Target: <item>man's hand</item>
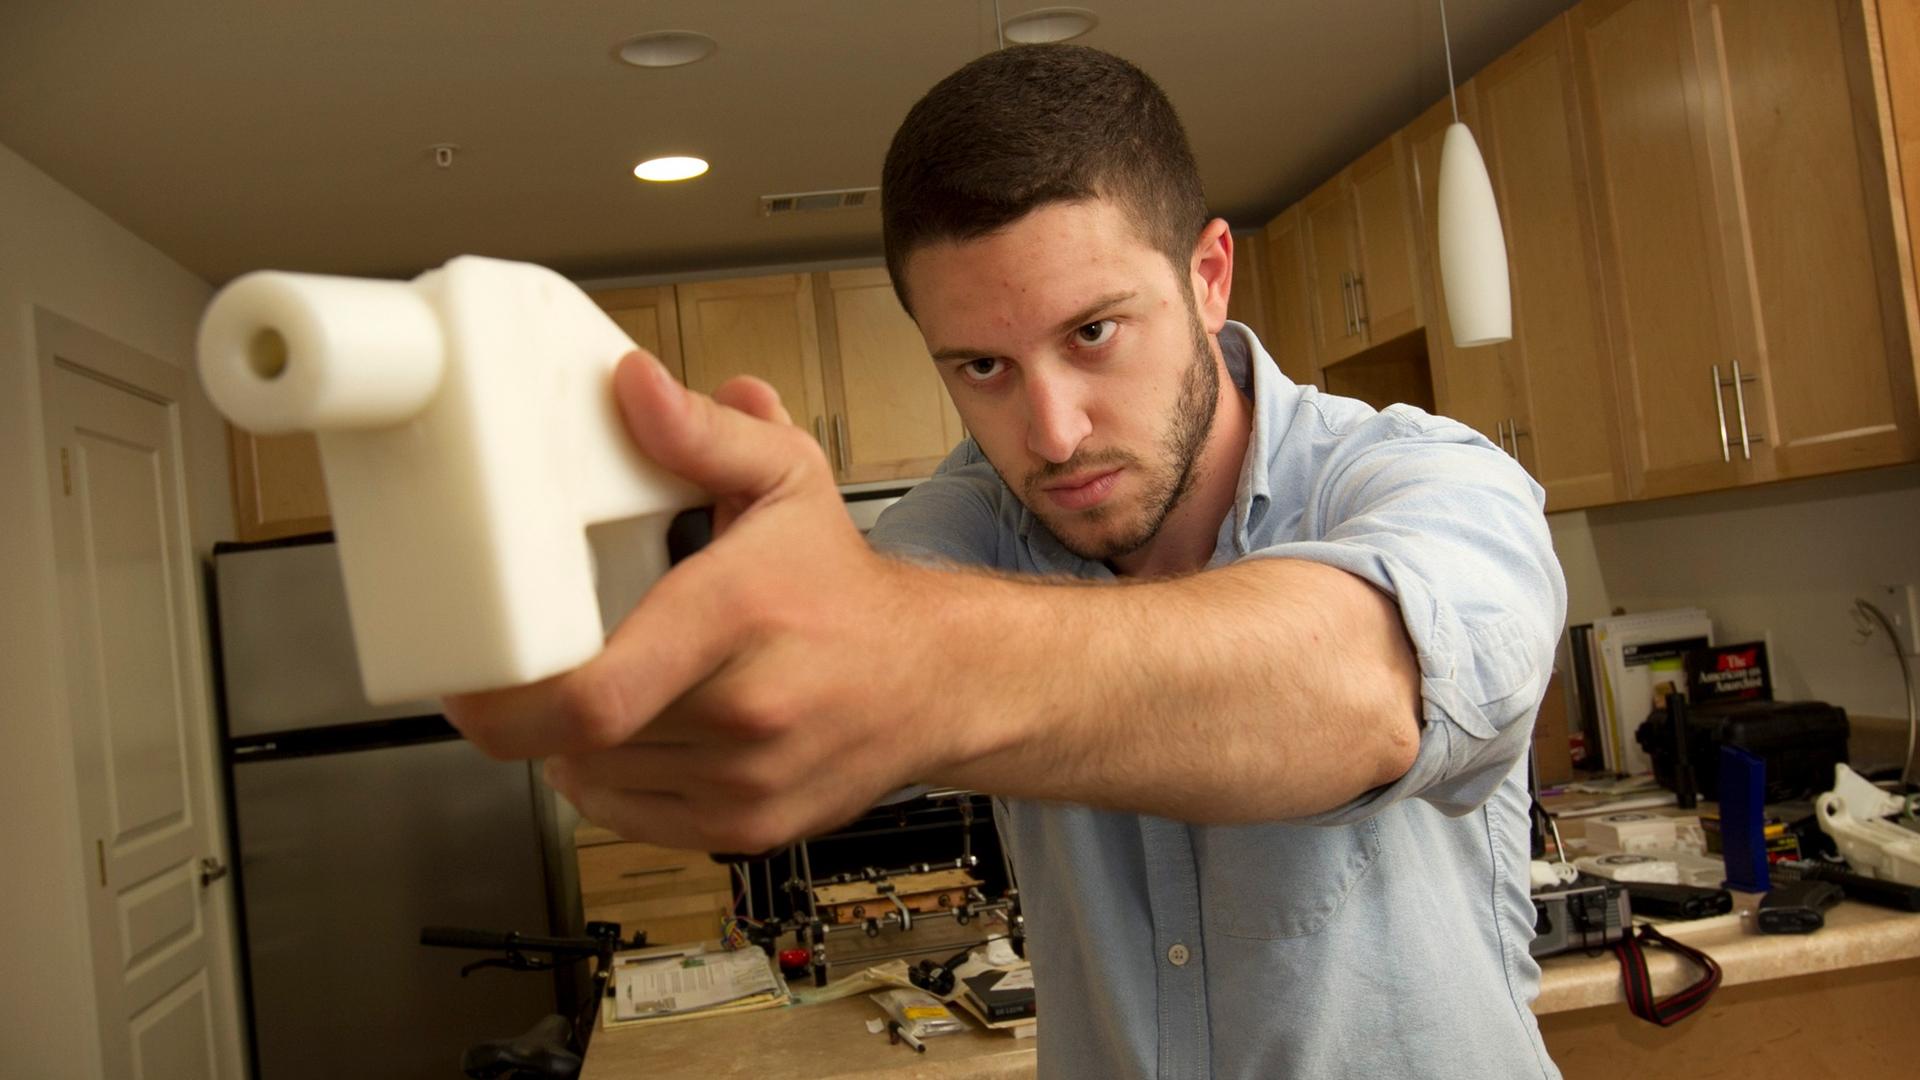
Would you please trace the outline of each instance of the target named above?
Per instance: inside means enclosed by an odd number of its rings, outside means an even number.
[[[903,730],[893,718],[914,716],[913,693],[924,684],[911,653],[932,635],[907,633],[911,568],[876,556],[853,527],[820,447],[792,424],[771,386],[751,378],[732,379],[709,398],[680,387],[651,356],[633,354],[616,370],[615,393],[636,442],[650,458],[715,496],[715,540],[668,572],[612,633],[602,654],[572,672],[532,685],[447,699],[447,716],[467,737],[497,759],[548,757],[547,777],[586,817],[629,837],[696,849],[760,851],[851,819],[888,792],[913,781],[945,754],[929,729]]]

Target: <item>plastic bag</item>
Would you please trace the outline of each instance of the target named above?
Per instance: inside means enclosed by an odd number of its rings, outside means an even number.
[[[871,994],[870,998],[907,1032],[917,1038],[922,1038],[955,1033],[965,1029],[965,1024],[937,999],[925,992],[917,989],[894,989]]]

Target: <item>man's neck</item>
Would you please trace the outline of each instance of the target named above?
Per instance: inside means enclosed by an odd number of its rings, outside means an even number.
[[[1146,578],[1183,575],[1204,569],[1213,557],[1221,525],[1232,512],[1251,434],[1252,408],[1248,395],[1241,393],[1226,367],[1215,338],[1213,352],[1221,388],[1209,434],[1194,467],[1192,487],[1168,515],[1154,539],[1139,550],[1110,561],[1111,568],[1121,576]]]

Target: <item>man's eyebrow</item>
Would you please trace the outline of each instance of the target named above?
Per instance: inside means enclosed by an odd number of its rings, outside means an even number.
[[[1123,291],[1102,296],[1069,318],[1061,321],[1054,330],[1058,334],[1063,334],[1094,321],[1096,316],[1117,305],[1133,299],[1138,295],[1137,291]],[[992,350],[962,347],[951,347],[937,350],[930,355],[936,361],[971,360],[994,355]]]

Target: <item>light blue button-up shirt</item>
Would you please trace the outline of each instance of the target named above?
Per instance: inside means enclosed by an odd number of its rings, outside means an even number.
[[[1467,426],[1400,404],[1383,411],[1288,381],[1247,327],[1230,322],[1218,338],[1234,383],[1254,401],[1251,439],[1232,514],[1222,522],[1211,567],[1249,558],[1303,558],[1348,570],[1395,597],[1420,664],[1424,725],[1415,762],[1401,779],[1311,819],[1236,826],[1199,825],[1059,803],[995,800],[1026,912],[1040,1014],[1039,1071],[1044,1078],[1424,1078],[1557,1077],[1529,1007],[1539,987],[1528,886],[1526,751],[1565,612],[1565,587],[1542,514],[1543,492],[1512,459]],[[878,520],[869,537],[879,550],[1018,572],[1112,578],[1105,565],[1076,558],[1007,490],[971,440]]]

